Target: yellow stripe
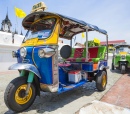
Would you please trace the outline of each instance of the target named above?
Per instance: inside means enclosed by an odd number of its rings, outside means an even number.
[[[121,55],[126,55],[128,53],[126,52],[120,52]]]
[[[25,46],[33,46],[46,45],[50,45],[48,44],[52,45],[55,44],[53,45],[58,45],[58,41],[60,29],[60,19],[58,17],[54,16],[46,16],[48,17],[44,17],[43,19],[48,18],[54,17],[58,19],[57,20],[54,28],[50,37],[45,40],[44,39],[42,40],[43,39],[38,40],[38,38],[34,38],[26,41],[26,42],[21,45],[22,47]],[[41,20],[42,20],[41,18],[40,20],[36,20],[33,24]]]

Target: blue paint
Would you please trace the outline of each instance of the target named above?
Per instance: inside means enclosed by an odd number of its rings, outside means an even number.
[[[82,66],[82,70],[89,72],[92,72],[93,70],[93,62],[85,62],[87,63],[83,63]]]
[[[46,48],[46,46],[33,47],[29,46],[31,47],[25,47],[27,51],[27,54],[25,58],[24,59],[21,57],[20,56],[20,49],[18,49],[18,59],[17,57],[18,63],[22,63],[24,60],[24,63],[32,64],[36,66],[38,69],[41,76],[40,82],[46,84],[53,84],[52,75],[52,57],[48,58],[40,58],[38,54],[38,50],[41,48]],[[34,56],[34,62],[33,60],[32,56],[33,58]],[[34,52],[33,50],[34,48]]]
[[[68,75],[60,66],[59,69],[59,82],[63,84],[66,84],[68,81]]]
[[[29,46],[31,47],[25,47],[27,51],[27,54],[25,58],[22,58],[20,55],[20,49],[17,50],[17,59],[18,63],[26,63],[33,64],[32,55],[33,47]]]
[[[104,61],[104,66],[107,66],[108,64],[108,62],[106,61]]]
[[[18,63],[22,63],[22,59],[23,60],[21,56],[20,55],[20,49],[18,49],[17,52],[17,61]]]
[[[24,59],[25,64],[26,62],[30,64],[34,64],[32,59],[32,55],[33,49],[35,47],[30,47],[32,46],[28,47],[25,47],[27,51],[27,54],[25,58]]]
[[[104,60],[100,61],[99,67],[99,69],[102,65],[107,66],[108,62],[107,64],[107,61]]]
[[[40,73],[41,77],[41,78],[40,82],[46,84],[53,84],[53,80],[52,77],[53,79],[52,74],[52,57],[48,58],[40,58],[38,54],[39,49],[44,48],[45,48],[45,46],[41,46],[39,47],[34,47],[34,61]]]
[[[88,81],[83,80],[78,83],[74,84],[72,84],[68,83],[69,87],[72,86],[72,88],[68,88],[66,85],[67,88],[60,86],[59,87],[58,92],[59,94],[73,89],[78,87],[86,83]]]

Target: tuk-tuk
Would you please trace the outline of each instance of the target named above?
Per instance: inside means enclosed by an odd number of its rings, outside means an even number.
[[[92,25],[80,20],[66,16],[56,13],[47,12],[39,10],[41,11],[32,12],[24,18],[22,24],[24,28],[28,30],[26,35],[22,43],[20,48],[16,51],[12,53],[14,58],[15,56],[18,62],[9,67],[9,70],[19,70],[20,76],[12,80],[8,85],[5,91],[4,98],[5,103],[7,107],[15,112],[20,112],[25,110],[31,106],[35,99],[38,94],[40,97],[40,91],[47,92],[57,93],[59,94],[73,89],[83,85],[84,83],[95,81],[97,89],[101,91],[105,90],[107,82],[107,69],[109,68],[107,63],[108,55],[108,50],[107,46],[99,46],[88,48],[88,31],[96,31],[102,34],[106,35],[107,44],[108,42],[108,36],[106,31],[101,29],[96,26]],[[58,41],[59,37],[65,39],[72,40],[73,36],[86,31],[86,48],[75,48],[75,49],[68,45],[64,45],[60,50],[60,55],[63,59],[60,62],[58,59]],[[39,6],[41,5],[36,5]]]
[[[121,70],[121,73],[124,74],[129,67],[130,69],[130,45],[128,44],[119,44],[121,45],[116,45],[115,48],[115,50],[113,54],[112,63],[112,70],[116,69],[114,68]]]

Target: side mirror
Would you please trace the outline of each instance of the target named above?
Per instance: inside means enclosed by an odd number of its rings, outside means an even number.
[[[12,51],[12,57],[15,58],[17,57],[17,51]]]

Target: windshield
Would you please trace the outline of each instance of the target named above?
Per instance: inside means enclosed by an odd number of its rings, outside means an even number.
[[[33,24],[32,25],[30,29],[27,33],[25,37],[24,42],[29,39],[36,38],[40,39],[44,39],[48,38],[51,34],[53,30],[56,20],[55,18],[46,18],[48,19],[43,19]]]
[[[116,53],[122,52],[126,52],[130,53],[130,48],[126,47],[121,47],[116,49]]]

